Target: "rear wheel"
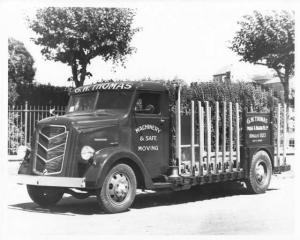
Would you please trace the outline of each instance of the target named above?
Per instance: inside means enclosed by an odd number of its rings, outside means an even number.
[[[259,151],[254,155],[253,155],[249,172],[249,177],[246,181],[247,188],[250,193],[263,193],[268,189],[270,182],[272,171],[272,167],[270,158],[268,154],[264,151]]]
[[[134,172],[131,167],[125,164],[118,164],[111,169],[107,175],[104,181],[102,188],[97,192],[97,196],[98,202],[102,209],[107,213],[116,213],[126,211],[131,205],[134,200],[136,193],[136,185],[137,187],[136,178]]]
[[[64,192],[60,189],[52,187],[38,186],[31,185],[27,185],[27,190],[30,197],[33,201],[34,202],[42,207],[49,207],[53,206],[59,201],[62,199]]]

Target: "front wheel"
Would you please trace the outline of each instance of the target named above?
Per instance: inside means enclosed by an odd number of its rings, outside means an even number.
[[[247,188],[250,193],[263,193],[268,189],[270,182],[272,171],[272,167],[270,158],[268,154],[264,151],[259,151],[254,155],[253,155],[249,172],[249,177],[246,181]]]
[[[34,202],[42,207],[49,207],[53,206],[59,201],[62,199],[64,192],[61,190],[57,188],[51,187],[38,186],[32,185],[27,185],[27,190],[30,197],[33,201]]]
[[[97,193],[97,199],[99,204],[103,210],[107,213],[117,213],[125,211],[129,208],[134,200],[136,193],[136,186],[137,188],[136,178],[134,172],[131,167],[125,164],[118,164],[111,169],[107,175],[105,179],[102,187]]]

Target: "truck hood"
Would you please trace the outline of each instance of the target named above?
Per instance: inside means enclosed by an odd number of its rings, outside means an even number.
[[[44,119],[39,122],[39,125],[65,125],[67,128],[74,127],[76,130],[84,132],[89,131],[94,131],[98,129],[105,128],[110,126],[114,126],[118,125],[120,120],[123,118],[125,114],[101,112],[102,113],[70,113],[65,115],[59,116],[55,116],[47,118]]]

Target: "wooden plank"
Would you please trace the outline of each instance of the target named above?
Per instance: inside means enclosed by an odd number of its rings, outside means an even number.
[[[181,109],[180,105],[181,101],[180,96],[181,95],[180,93],[181,89],[179,85],[178,92],[178,98],[176,104],[176,153],[178,161],[179,174],[181,174]]]
[[[233,155],[232,157],[233,153],[233,134],[232,117],[232,102],[229,102],[229,148],[230,156],[229,167],[229,171],[232,172],[233,168]]]
[[[204,131],[203,122],[203,108],[200,101],[198,101],[198,109],[199,133],[199,176],[202,176],[203,172],[202,171],[203,151],[204,153],[204,138],[203,129]]]
[[[280,144],[281,136],[280,132],[281,128],[280,124],[281,120],[280,118],[281,116],[281,112],[280,114],[281,109],[281,105],[279,104],[278,103],[277,122],[277,164],[278,168],[280,165],[280,148],[281,142]]]
[[[194,116],[195,118],[194,112],[195,108],[194,110],[194,101],[191,101],[191,166],[192,164],[191,168],[191,172],[194,177],[195,173],[194,175],[195,164],[195,127]]]
[[[286,105],[284,102],[283,115],[283,164],[286,165],[286,156],[287,140],[287,116],[286,109]]]
[[[240,104],[236,103],[236,167],[239,172],[240,168],[240,137],[239,120],[239,105]]]
[[[206,115],[207,137],[207,162],[206,160],[207,168],[207,173],[210,173],[210,167],[211,155],[210,157],[211,153],[211,130],[210,113],[209,103],[208,101],[204,102],[206,103]]]
[[[222,154],[222,163],[221,165],[223,173],[225,170],[225,166],[226,150],[226,101],[224,101],[223,104],[223,125],[222,123],[223,131],[223,140],[222,145],[223,143]]]
[[[215,117],[216,121],[215,126],[215,141],[216,139],[215,146],[215,157],[216,155],[214,162],[214,172],[216,175],[218,171],[217,167],[218,161],[219,143],[219,103],[217,100],[216,104]]]

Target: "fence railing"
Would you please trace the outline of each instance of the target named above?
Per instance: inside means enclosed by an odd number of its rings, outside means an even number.
[[[30,142],[37,122],[42,119],[52,116],[50,112],[51,109],[54,109],[53,114],[58,115],[63,115],[65,112],[65,106],[41,106],[29,105],[26,101],[24,105],[18,105],[8,106],[8,154],[15,154],[19,146],[24,145],[28,145]]]

